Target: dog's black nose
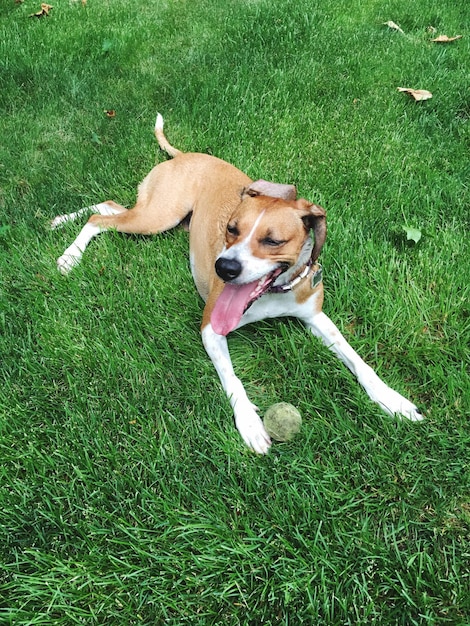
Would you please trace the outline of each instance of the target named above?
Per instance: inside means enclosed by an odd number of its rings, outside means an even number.
[[[242,270],[242,266],[240,262],[234,259],[229,259],[221,257],[215,262],[215,269],[217,274],[221,279],[225,281],[229,281],[233,280],[239,276]]]

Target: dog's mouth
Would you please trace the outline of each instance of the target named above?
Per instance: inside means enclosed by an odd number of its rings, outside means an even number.
[[[281,267],[262,278],[246,284],[238,285],[226,282],[222,292],[216,302],[211,315],[211,324],[213,329],[217,334],[226,335],[237,327],[245,311],[258,299],[269,290],[277,278],[286,269]]]

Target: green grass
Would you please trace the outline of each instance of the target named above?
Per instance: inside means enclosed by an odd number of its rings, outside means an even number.
[[[132,624],[469,625],[470,619],[469,231],[469,9],[463,1],[288,0],[112,1],[56,1],[48,19],[29,18],[39,2],[3,5],[0,17],[0,261],[1,265],[0,510],[0,622],[13,625]],[[302,432],[291,444],[275,444],[266,458],[248,453],[235,430],[229,407],[197,334],[202,307],[188,271],[187,234],[180,230],[147,239],[109,233],[91,244],[80,266],[66,279],[57,272],[54,261],[77,235],[79,223],[51,233],[47,226],[52,217],[109,197],[132,206],[137,184],[155,163],[157,151],[152,129],[157,109],[165,116],[170,141],[184,150],[211,152],[253,176],[297,184],[300,194],[322,204],[328,211],[329,235],[322,256],[326,290],[325,311],[386,382],[425,408],[427,421],[416,425],[388,419],[371,403],[343,365],[294,321],[264,322],[234,333],[229,341],[235,367],[260,410],[281,399],[296,404],[304,416]],[[419,104],[395,90],[398,86],[430,89],[434,99]],[[448,46],[431,44],[430,25],[440,34],[465,35]],[[420,243],[407,242],[403,225],[422,231]],[[405,35],[383,26],[388,19],[399,23]],[[108,120],[103,110],[114,109],[117,117]]]

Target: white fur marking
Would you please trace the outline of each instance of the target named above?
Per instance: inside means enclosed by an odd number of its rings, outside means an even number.
[[[241,264],[243,269],[240,275],[232,282],[235,284],[245,284],[263,278],[277,267],[271,260],[254,257],[251,250],[250,243],[255,234],[259,224],[266,210],[263,210],[257,218],[249,234],[241,241],[235,244],[227,250],[223,250],[219,257],[223,257],[229,259],[237,259]]]

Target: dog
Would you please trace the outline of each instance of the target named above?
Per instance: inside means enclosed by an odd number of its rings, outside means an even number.
[[[391,416],[398,415],[413,421],[421,420],[423,416],[414,404],[386,385],[355,351],[330,319],[322,312],[323,296],[322,268],[317,261],[326,238],[326,215],[323,208],[302,198],[298,199],[295,186],[251,179],[244,173],[225,161],[203,153],[185,153],[171,146],[164,133],[162,116],[158,114],[155,126],[155,134],[159,145],[171,158],[155,166],[140,184],[135,206],[129,210],[113,201],[106,201],[68,215],[56,216],[51,225],[55,228],[88,212],[93,213],[75,240],[57,261],[58,269],[66,275],[79,261],[92,238],[109,229],[125,233],[149,235],[162,232],[181,224],[189,230],[191,271],[198,291],[205,302],[201,327],[202,340],[232,407],[236,426],[245,443],[258,454],[266,454],[272,444],[254,404],[249,400],[242,383],[233,370],[226,337],[233,330],[260,320],[285,316],[296,317],[350,369],[371,399]]]

